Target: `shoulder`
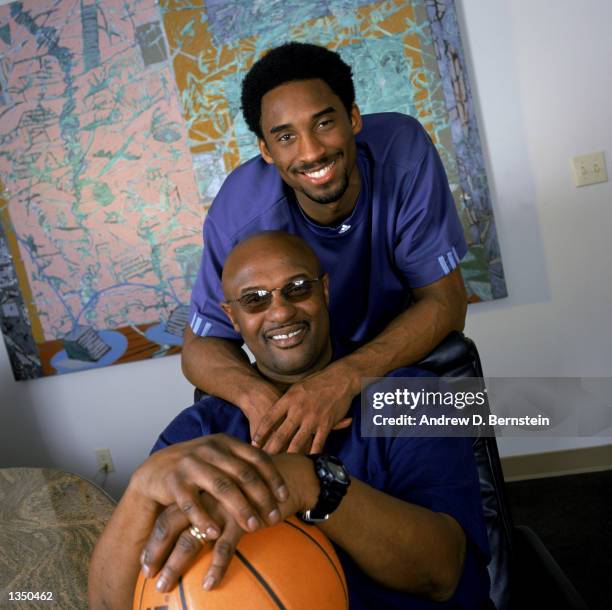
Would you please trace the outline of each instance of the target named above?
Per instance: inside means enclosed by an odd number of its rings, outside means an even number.
[[[206,396],[199,401],[185,409],[175,417],[160,435],[152,451],[153,452],[170,445],[191,440],[206,435],[222,432],[234,436],[240,436],[243,427],[245,418],[241,411],[234,405],[214,396]]]
[[[419,121],[410,116],[399,113],[378,113],[363,115],[363,127],[357,138],[358,145],[367,149],[374,163],[390,164],[408,168],[418,165],[432,146],[431,139]]]
[[[268,164],[258,155],[233,170],[226,178],[211,206],[206,219],[223,230],[225,234],[238,235],[252,223],[263,217],[274,213],[276,208],[286,205],[286,197],[282,180],[275,167]]]

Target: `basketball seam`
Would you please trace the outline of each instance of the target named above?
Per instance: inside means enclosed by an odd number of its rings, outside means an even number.
[[[185,594],[183,584],[183,578],[181,577],[178,582],[179,586],[179,590],[181,602],[183,610],[189,610],[185,596]]]
[[[287,610],[283,604],[274,591],[266,581],[264,578],[239,550],[236,550],[235,553],[238,558],[256,578],[270,596],[279,609],[280,610]]]
[[[348,592],[344,585],[344,581],[335,564],[333,560],[328,553],[324,547],[312,536],[306,531],[297,525],[289,521],[285,520],[284,523],[290,526],[299,531],[303,534],[317,546],[323,553],[331,565],[337,575],[344,593],[346,601],[348,608]]]
[[[138,610],[142,610],[142,601],[143,599],[146,586],[146,580],[147,579],[143,578],[143,582],[140,594],[140,597],[138,606]]]

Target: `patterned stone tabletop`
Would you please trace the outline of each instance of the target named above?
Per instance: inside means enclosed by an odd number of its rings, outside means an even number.
[[[103,490],[77,475],[57,470],[33,468],[0,468],[0,609],[31,610],[36,608],[70,610],[85,610],[87,606],[87,574],[90,556],[96,541],[113,511],[115,503]],[[37,593],[53,596],[51,601],[32,599]],[[26,595],[26,599],[18,600],[19,595]]]

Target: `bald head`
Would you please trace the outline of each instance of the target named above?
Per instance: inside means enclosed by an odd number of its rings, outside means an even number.
[[[328,295],[328,277],[321,273],[321,266],[314,252],[301,238],[278,231],[269,231],[257,234],[239,243],[228,255],[223,269],[222,284],[226,301],[220,305],[255,357],[260,372],[271,380],[285,384],[292,383],[323,368],[331,359],[331,344],[329,336]]]
[[[236,283],[236,278],[252,271],[254,266],[257,272],[266,273],[266,267],[270,267],[274,261],[279,259],[297,266],[310,273],[312,277],[319,277],[322,271],[320,263],[312,248],[300,237],[280,231],[265,231],[254,235],[240,242],[232,249],[225,262],[222,274],[222,287],[226,299],[236,298],[241,295],[236,294],[232,290]]]

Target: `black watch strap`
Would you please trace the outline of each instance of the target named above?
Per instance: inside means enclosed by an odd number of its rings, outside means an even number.
[[[320,491],[317,503],[313,508],[302,513],[297,513],[297,517],[305,523],[313,524],[327,520],[332,512],[337,509],[350,484],[350,477],[342,461],[334,456],[323,454],[316,454],[306,456],[313,461],[316,475],[320,483]]]

